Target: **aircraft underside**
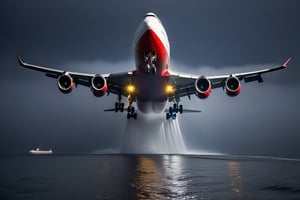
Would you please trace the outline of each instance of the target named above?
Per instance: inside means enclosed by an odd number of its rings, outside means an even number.
[[[147,71],[146,73],[141,73],[137,75],[134,75],[131,79],[129,90],[132,88],[134,95],[129,94],[127,97],[129,104],[127,108],[124,108],[125,103],[123,101],[123,97],[119,96],[118,100],[115,104],[115,108],[106,110],[107,111],[111,111],[122,112],[127,111],[127,117],[128,119],[132,118],[136,119],[137,115],[135,105],[136,105],[138,110],[143,113],[159,113],[166,112],[166,119],[176,119],[176,113],[182,113],[182,109],[183,109],[182,105],[178,105],[177,99],[170,99],[168,92],[167,93],[166,88],[169,84],[169,77],[159,76],[155,73]],[[165,108],[167,104],[166,103],[171,100],[174,102],[173,106],[166,109]],[[145,67],[146,71],[148,69]]]

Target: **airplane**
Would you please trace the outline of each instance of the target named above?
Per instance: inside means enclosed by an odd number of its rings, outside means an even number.
[[[106,74],[96,74],[82,73],[60,70],[26,63],[18,56],[17,58],[20,65],[27,68],[45,73],[46,76],[57,79],[57,84],[58,88],[61,92],[66,94],[71,92],[78,85],[82,85],[90,88],[94,96],[101,97],[105,94],[109,95],[111,93],[115,94],[118,98],[114,108],[105,110],[106,111],[123,112],[127,112],[127,119],[137,119],[137,114],[136,109],[133,104],[136,103],[138,110],[143,113],[166,113],[166,119],[176,119],[176,114],[180,113],[197,112],[202,111],[184,109],[180,102],[180,98],[186,96],[190,99],[194,93],[199,99],[206,99],[214,88],[223,88],[227,95],[234,97],[240,93],[241,89],[241,82],[243,79],[245,83],[253,81],[263,82],[261,75],[270,72],[283,69],[287,67],[291,59],[287,59],[283,65],[266,69],[256,71],[241,73],[234,73],[226,75],[215,76],[191,75],[170,71],[170,46],[167,34],[159,18],[153,13],[147,13],[138,27],[134,37],[134,54],[136,69],[131,71],[125,72]],[[125,109],[125,105],[122,101],[123,97],[127,98],[129,105]],[[164,108],[168,102],[173,102],[173,107],[172,105],[167,109]]]

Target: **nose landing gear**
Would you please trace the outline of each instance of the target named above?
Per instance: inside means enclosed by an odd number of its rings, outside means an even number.
[[[146,51],[145,50],[144,57],[144,58],[146,66],[146,73],[150,73],[151,72],[152,74],[156,74],[156,67],[155,63],[157,62],[157,56],[155,51],[150,52]]]

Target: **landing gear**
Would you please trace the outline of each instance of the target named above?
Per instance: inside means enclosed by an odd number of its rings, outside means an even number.
[[[176,113],[166,113],[166,118],[167,120],[171,119],[175,120],[176,118]]]
[[[137,113],[135,112],[135,108],[133,105],[132,107],[133,99],[131,95],[128,96],[129,105],[127,109],[128,113],[127,114],[127,119],[132,119],[130,118],[137,119]]]
[[[182,105],[178,105],[178,103],[174,103],[172,108],[172,106],[170,106],[168,112],[166,114],[166,118],[167,120],[171,119],[175,120],[176,118],[176,114],[178,113],[182,114],[183,112],[183,107]]]
[[[129,106],[127,108],[127,119],[132,119],[130,118],[137,119],[137,112],[135,111],[135,107],[132,105],[135,99],[135,97],[129,92],[133,92],[129,90],[128,98]],[[116,108],[112,109],[113,110],[116,112],[121,111],[119,112],[124,112],[125,107],[124,109],[125,104],[120,102],[122,101],[122,97],[120,93],[118,96],[118,102],[115,103],[115,107]],[[110,110],[111,112],[111,109],[109,109]]]
[[[146,66],[146,70],[145,70],[147,74],[151,72],[153,73],[151,74],[156,74],[156,67],[155,63],[157,62],[157,56],[155,51],[151,52],[145,51],[144,56],[144,58]]]
[[[127,119],[131,119],[132,118],[136,120],[137,118],[137,113],[127,113]]]
[[[153,74],[156,74],[156,66],[154,64],[152,67],[152,70],[151,70]]]
[[[119,112],[117,111],[123,112],[124,110],[124,103],[120,103],[116,102],[115,105],[115,112]]]
[[[115,112],[119,112],[117,111],[123,112],[124,110],[124,103],[121,103],[122,98],[120,94],[118,97],[118,102],[115,103]]]
[[[183,112],[183,106],[181,105],[179,105],[179,113],[182,114]]]
[[[136,107],[132,106],[132,102],[130,102],[129,106],[127,108],[128,113],[127,114],[127,119],[132,119],[130,118],[137,119],[137,111],[136,113],[135,108]],[[124,103],[122,103],[116,102],[115,105],[115,112],[121,111],[119,112],[124,112]]]
[[[152,75],[153,74],[156,74],[156,70],[157,72],[156,67],[153,63],[152,65],[147,64],[146,69],[146,73],[149,74],[151,70]]]
[[[135,112],[135,108],[134,107],[130,105],[129,107],[128,105],[127,111],[128,111],[127,115],[127,119],[132,119],[130,118],[137,119],[137,113]]]

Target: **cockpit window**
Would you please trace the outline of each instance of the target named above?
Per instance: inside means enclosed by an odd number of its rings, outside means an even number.
[[[146,17],[151,16],[154,17],[158,17],[153,13],[148,13],[144,16]]]

